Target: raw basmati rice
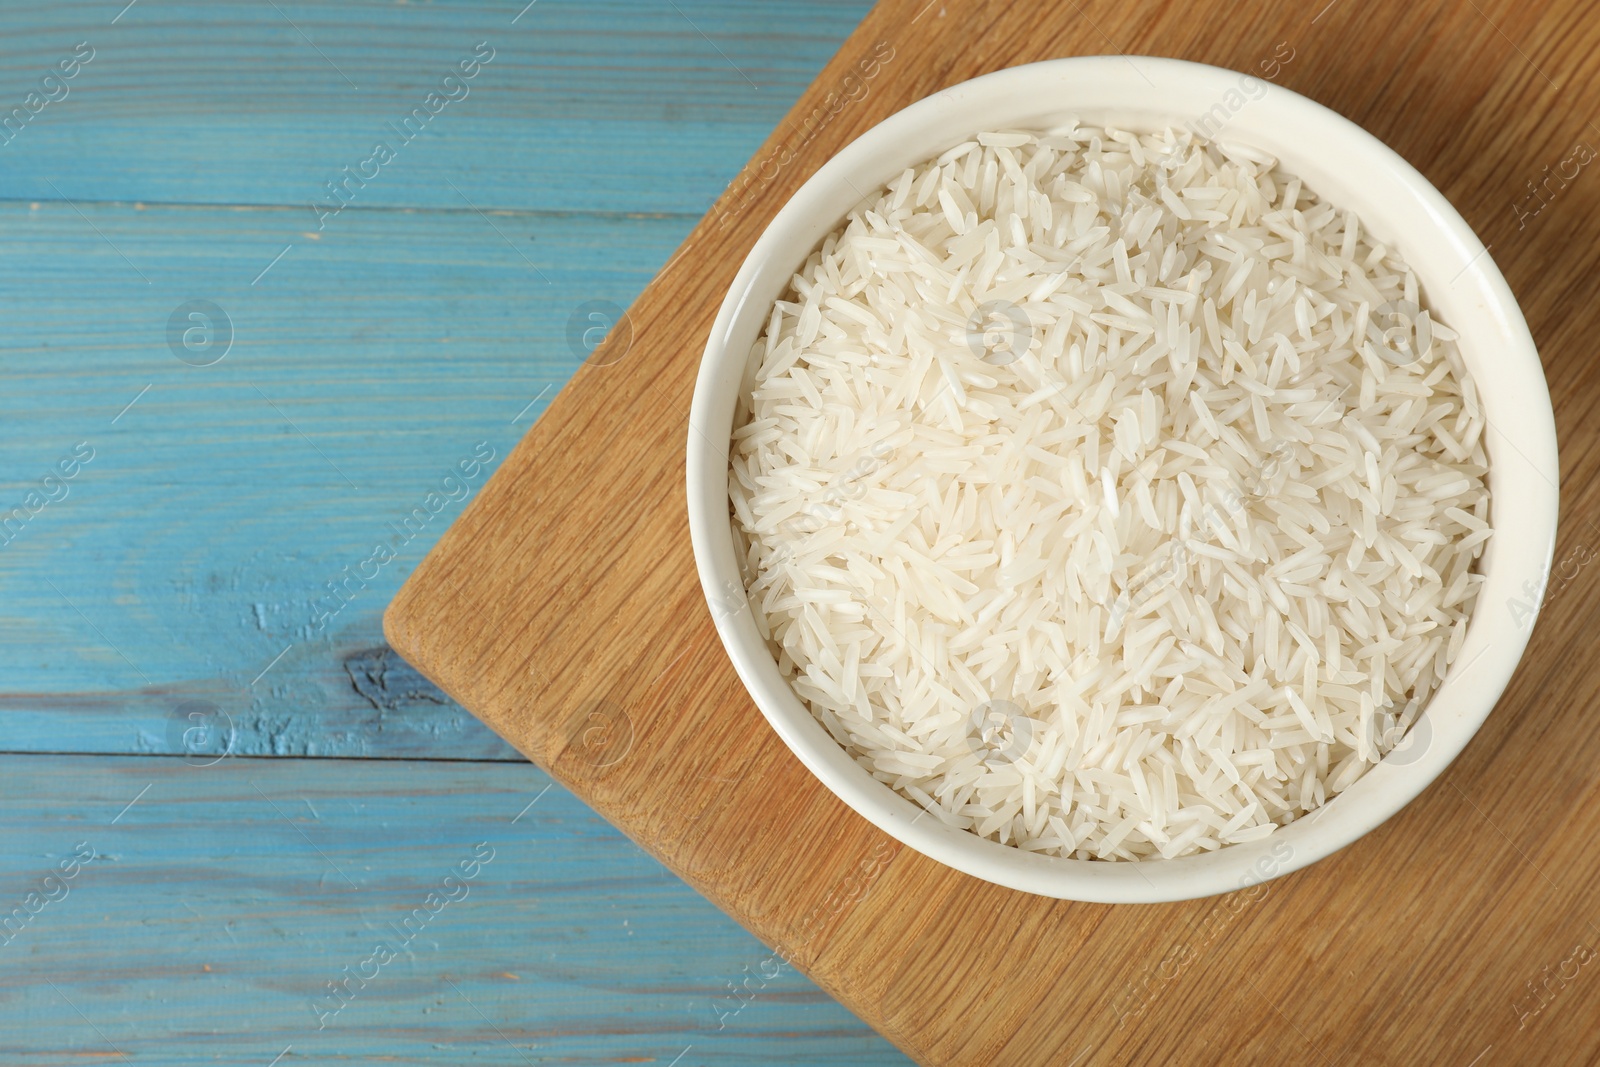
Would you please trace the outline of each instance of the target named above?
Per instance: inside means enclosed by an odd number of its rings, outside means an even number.
[[[985,132],[904,173],[861,203],[805,262],[756,345],[731,444],[730,501],[755,615],[795,691],[827,729],[872,774],[950,825],[1029,851],[1088,859],[1175,857],[1260,838],[1346,789],[1401,740],[1459,650],[1481,577],[1471,569],[1489,535],[1483,416],[1450,330],[1427,311],[1415,276],[1396,253],[1261,153],[1171,130],[1139,134],[1072,123],[1044,132]]]

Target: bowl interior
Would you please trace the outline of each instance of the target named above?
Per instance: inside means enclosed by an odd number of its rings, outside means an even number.
[[[774,218],[745,261],[720,311],[706,349],[691,411],[687,464],[689,516],[697,566],[721,638],[758,707],[802,762],[850,807],[910,847],[966,873],[1027,892],[1095,902],[1163,902],[1229,891],[1297,869],[1346,845],[1394,814],[1432,781],[1469,741],[1502,693],[1526,645],[1546,575],[1556,533],[1558,468],[1552,411],[1538,355],[1514,298],[1482,244],[1442,195],[1392,150],[1337,114],[1283,88],[1230,71],[1173,60],[1119,56],[1074,58],[1015,67],[948,88],[888,118],[828,161]],[[1070,118],[1144,131],[1205,121],[1214,132],[1220,115],[1225,123],[1215,137],[1270,152],[1320,196],[1354,210],[1367,230],[1397,249],[1418,274],[1427,306],[1461,335],[1460,347],[1485,409],[1493,535],[1479,564],[1485,578],[1463,648],[1406,743],[1324,807],[1259,841],[1177,859],[1130,862],[1088,861],[1033,855],[950,828],[871,777],[831,737],[788,686],[752,618],[736,556],[727,500],[728,448],[735,402],[754,366],[751,350],[771,307],[804,259],[867,193],[985,128],[1047,128]]]

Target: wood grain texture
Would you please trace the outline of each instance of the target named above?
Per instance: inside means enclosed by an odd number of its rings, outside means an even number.
[[[435,0],[429,3],[352,0],[135,4],[111,24],[128,0],[95,0],[75,5],[8,5],[0,61],[0,104],[9,113],[57,60],[85,40],[96,52],[61,100],[47,105],[0,154],[8,198],[288,205],[312,220],[306,206],[345,165],[354,166],[482,40],[495,52],[462,99],[449,104],[355,200],[363,207],[462,209],[452,181],[483,207],[564,212],[701,214],[863,14],[862,0],[675,0],[675,4],[619,0],[541,0],[518,17],[528,0]]]
[[[769,955],[761,946],[541,772],[525,764],[255,759],[192,767],[172,758],[13,757],[0,781],[0,890],[0,951],[0,1062],[54,1067],[103,1062],[252,1065],[291,1064],[668,1064],[692,1045],[678,1065],[901,1064],[905,1059],[794,970],[786,968],[730,1018],[728,989]],[[64,883],[43,881],[81,842],[95,857]],[[379,943],[397,954],[390,962],[367,963]],[[486,857],[470,877],[460,878],[460,862]],[[27,915],[29,892],[54,895]],[[326,989],[354,974],[341,998]]]
[[[605,366],[584,367],[404,587],[385,618],[391,642],[424,673],[917,1060],[929,1064],[1580,1064],[1600,1061],[1600,971],[1584,955],[1600,946],[1600,738],[1590,725],[1600,686],[1588,663],[1596,619],[1593,555],[1600,533],[1592,486],[1597,466],[1594,279],[1600,227],[1600,177],[1587,170],[1528,205],[1529,188],[1583,143],[1600,146],[1600,21],[1592,4],[1483,2],[1180,5],[1085,3],[1054,10],[923,0],[882,0],[755,157],[764,160],[856,61],[887,41],[898,56],[771,181],[753,181],[747,203],[727,227],[714,209],[632,307],[630,343],[613,338]],[[1271,884],[1265,896],[1122,908],[1033,899],[953,873],[895,844],[843,807],[794,760],[748,701],[717,641],[692,566],[682,492],[686,418],[699,351],[724,292],[764,222],[831,153],[887,114],[951,83],[1023,61],[1106,51],[1183,57],[1250,71],[1286,42],[1295,52],[1277,80],[1359,121],[1425,172],[1478,228],[1523,303],[1555,395],[1567,502],[1557,549],[1558,575],[1525,662],[1485,728],[1445,776],[1393,821],[1332,858]]]
[[[311,625],[327,585],[360,564],[480,441],[503,457],[588,354],[568,332],[591,301],[627,306],[866,9],[862,0],[759,5],[689,0],[535,4],[486,2],[156,3],[4,4],[0,61],[0,116],[22,103],[46,72],[84,40],[95,55],[20,132],[0,128],[0,283],[8,295],[1,365],[0,511],[9,511],[77,441],[97,450],[64,499],[50,504],[0,551],[0,751],[172,754],[174,717],[185,700],[209,700],[233,716],[241,755],[515,759],[512,749],[386,650],[380,609],[462,505],[447,503],[323,629]],[[496,51],[470,86],[320,230],[308,204],[483,39]],[[168,349],[168,317],[192,299],[212,300],[231,318],[234,346],[214,367],[186,366]]]
[[[530,766],[447,761],[517,759],[512,749],[394,655],[381,635],[380,609],[462,505],[451,499],[323,630],[312,630],[312,599],[418,506],[478,441],[502,458],[584,359],[567,328],[587,301],[628,304],[866,10],[863,0],[538,2],[492,0],[0,3],[0,115],[6,115],[79,40],[97,50],[61,98],[0,147],[0,285],[7,296],[1,340],[0,511],[12,508],[77,441],[90,442],[96,458],[0,552],[0,764],[0,920],[82,839],[103,855],[0,950],[0,1064],[231,1064],[368,1063],[598,1064],[903,1063],[905,1058],[791,968],[729,1018],[730,988],[768,956],[761,945],[558,787],[513,826],[508,822],[549,780]],[[481,880],[323,1031],[311,1003],[481,839],[505,844]],[[472,86],[320,232],[306,202],[414,105],[480,39],[497,53]],[[192,298],[219,303],[237,334],[227,358],[209,368],[180,364],[167,344],[168,316]],[[196,706],[236,729],[235,758],[204,769],[178,758]]]
[[[682,232],[678,221],[500,215],[492,225],[527,246],[527,262],[473,213],[345,212],[337,234],[297,249],[254,287],[249,282],[276,253],[283,210],[0,204],[0,257],[21,275],[66,258],[75,274],[10,317],[6,373],[20,407],[0,430],[14,483],[3,504],[8,509],[79,441],[95,450],[62,499],[49,504],[0,549],[10,593],[0,614],[0,674],[7,688],[7,748],[120,753],[173,751],[167,728],[180,701],[207,698],[235,716],[241,754],[505,757],[505,746],[385,651],[377,617],[384,601],[484,478],[461,479],[457,462],[492,452],[491,470],[579,361],[564,334],[571,309],[589,299],[626,299]],[[195,296],[213,301],[232,319],[233,349],[214,367],[189,367],[172,356],[165,337],[171,311]],[[397,553],[368,583],[342,584],[380,542]],[[438,491],[443,509],[401,524]],[[364,675],[388,664],[407,677],[369,681]],[[71,352],[74,386],[62,388],[62,351]],[[336,615],[330,580],[350,598]],[[151,278],[147,287],[118,251]]]

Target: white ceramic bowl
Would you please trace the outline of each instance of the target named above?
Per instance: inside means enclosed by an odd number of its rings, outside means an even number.
[[[695,559],[720,637],[758,708],[803,763],[848,806],[904,844],[959,871],[1022,891],[1061,898],[1107,903],[1172,901],[1235,890],[1303,867],[1360,838],[1401,809],[1441,773],[1471,739],[1503,692],[1523,652],[1550,565],[1557,524],[1559,471],[1552,408],[1538,355],[1514,297],[1478,238],[1441,194],[1397,154],[1351,122],[1296,93],[1222,69],[1167,59],[1117,56],[1062,59],[1007,69],[948,88],[897,113],[861,136],[822,167],[774,218],[743,264],[720,310],[705,350],[692,406],[687,455],[688,508]],[[1218,137],[1269,151],[1320,195],[1355,210],[1365,227],[1399,251],[1418,274],[1426,301],[1454,330],[1486,411],[1493,535],[1479,564],[1486,576],[1461,653],[1411,734],[1387,759],[1321,809],[1259,841],[1177,859],[1128,862],[1088,861],[1032,855],[943,825],[875,779],[837,744],[790,689],[752,618],[736,560],[727,493],[729,440],[736,401],[758,333],[795,270],[865,193],[986,128],[1042,128],[1068,118],[1155,130],[1192,121],[1220,104],[1229,120]]]

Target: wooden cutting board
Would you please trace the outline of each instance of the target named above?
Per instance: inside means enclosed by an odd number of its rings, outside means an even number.
[[[1594,5],[1477,0],[1394,5],[1368,0],[1180,4],[1071,0],[1058,6],[883,0],[398,595],[385,620],[392,645],[452,696],[922,1064],[1574,1064],[1600,1061],[1600,752],[1594,557],[1600,550],[1595,499],[1600,168],[1575,163],[1600,145],[1600,20]],[[1555,396],[1567,500],[1547,604],[1523,666],[1484,729],[1446,775],[1396,819],[1338,855],[1247,895],[1156,906],[1101,906],[1031,898],[952,872],[898,845],[835,800],[788,752],[748,700],[718,642],[692,564],[685,510],[684,459],[691,390],[702,346],[724,291],[767,220],[831,153],[895,110],[953,83],[1019,62],[1108,51],[1181,57],[1264,74],[1345,114],[1399,150],[1447,194],[1488,243],[1526,309]],[[777,958],[727,978],[747,1000],[782,963]],[[739,1000],[732,991],[709,1008],[735,1027]]]

